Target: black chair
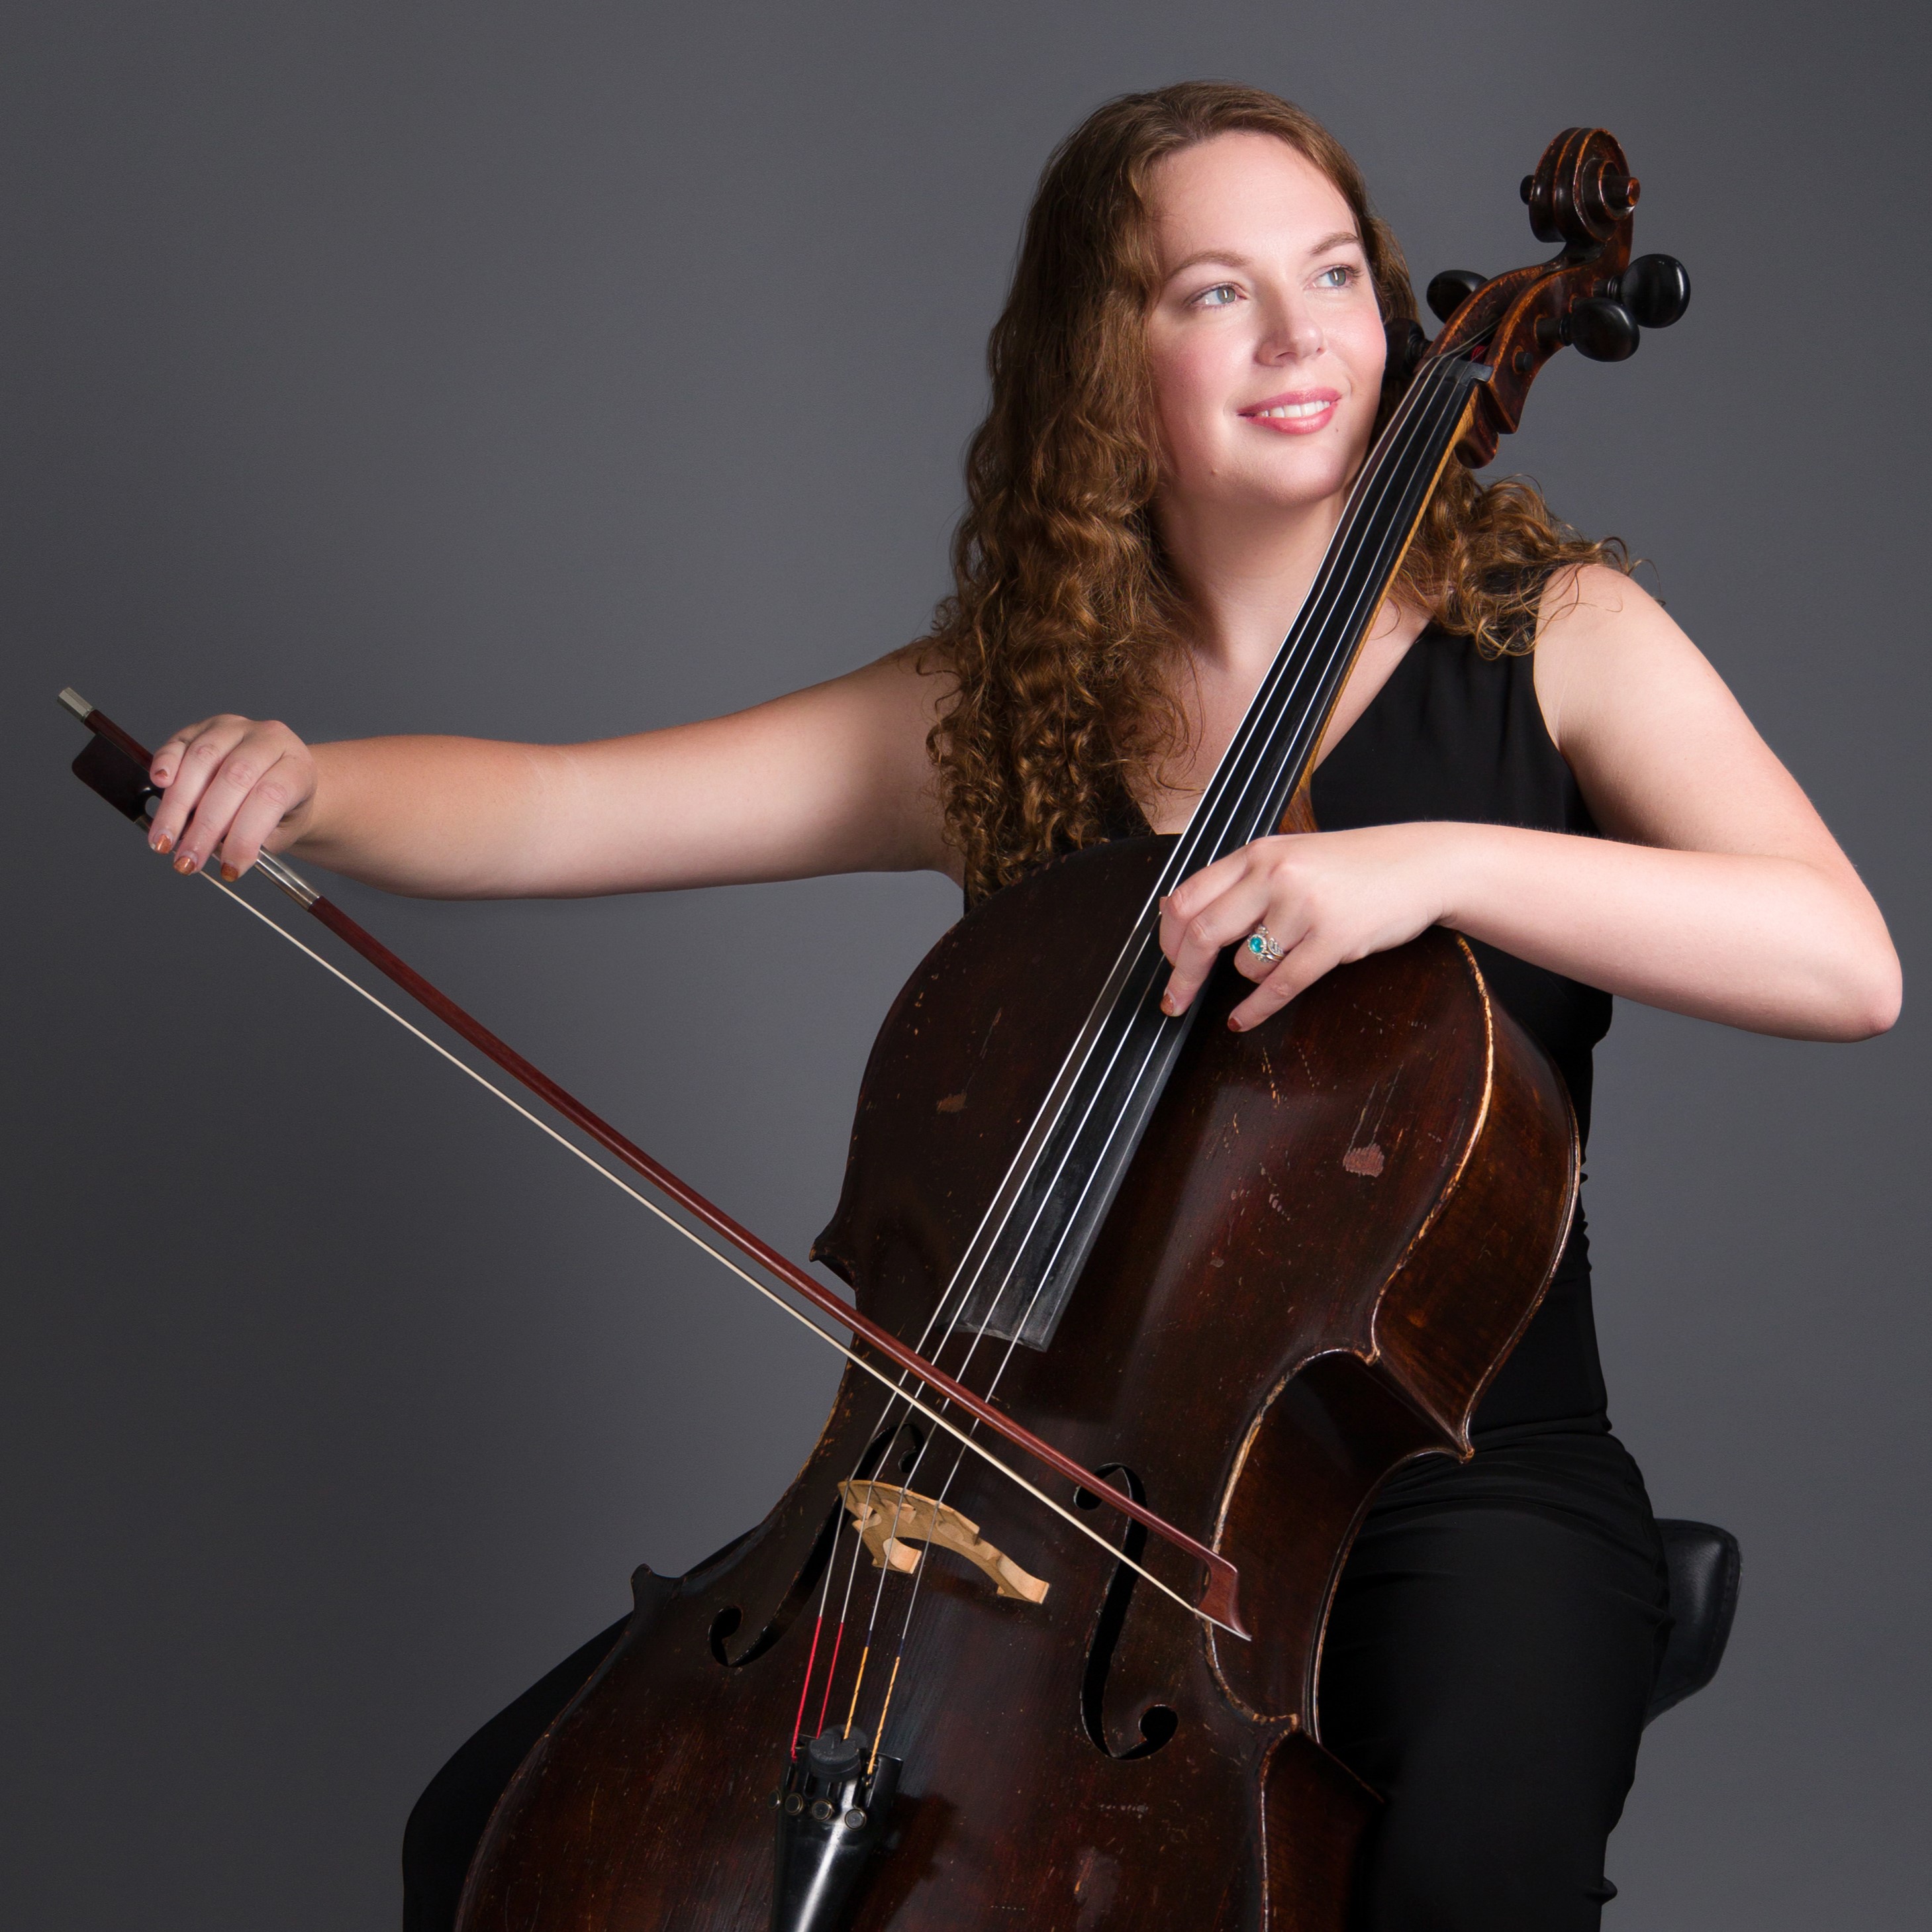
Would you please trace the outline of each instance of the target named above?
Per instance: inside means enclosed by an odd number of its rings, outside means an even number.
[[[1646,1720],[1646,1724],[1710,1683],[1718,1668],[1732,1628],[1741,1576],[1741,1550],[1735,1536],[1714,1525],[1684,1520],[1659,1520],[1666,1558],[1670,1607],[1672,1623]]]

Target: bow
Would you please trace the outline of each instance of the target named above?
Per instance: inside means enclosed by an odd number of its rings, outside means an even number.
[[[1068,1523],[1205,1622],[1246,1638],[1238,1615],[1235,1566],[989,1404],[854,1308],[660,1163],[489,1030],[280,860],[264,852],[256,866],[279,890],[434,1016],[560,1116],[760,1271],[756,1274],[635,1187],[212,873],[201,875],[286,941],[742,1280],[784,1312]],[[1196,1562],[1206,1575],[1198,1605],[1124,1554],[1101,1533],[990,1450],[924,1396],[931,1394],[1024,1453]],[[93,734],[72,766],[76,776],[130,821],[145,828],[160,791],[150,782],[151,753],[70,687],[59,693],[59,702]],[[897,1379],[777,1293],[770,1282],[779,1282],[900,1372]]]

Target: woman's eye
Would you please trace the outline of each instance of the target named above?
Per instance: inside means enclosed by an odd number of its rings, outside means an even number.
[[[1316,286],[1331,290],[1342,290],[1351,285],[1360,272],[1348,265],[1338,265],[1323,272],[1316,278]]]
[[[1195,304],[1203,308],[1215,308],[1227,305],[1238,298],[1238,292],[1232,284],[1220,284],[1202,292],[1194,298]]]

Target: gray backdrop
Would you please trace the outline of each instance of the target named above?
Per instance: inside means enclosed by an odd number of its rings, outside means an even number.
[[[1925,415],[1922,25],[1904,6],[1159,5],[142,4],[12,7],[4,20],[5,813],[20,839],[7,986],[4,1876],[10,1922],[46,1929],[392,1925],[398,1838],[412,1795],[473,1724],[622,1609],[634,1563],[676,1571],[766,1510],[819,1429],[835,1362],[198,884],[178,881],[64,772],[81,736],[51,700],[69,682],[150,740],[214,708],[282,716],[314,737],[418,728],[563,740],[709,715],[834,672],[916,634],[937,594],[993,317],[1030,188],[1049,146],[1104,96],[1192,74],[1244,77],[1322,115],[1359,155],[1419,274],[1532,258],[1516,182],[1562,126],[1610,125],[1646,180],[1639,242],[1685,258],[1698,291],[1688,320],[1620,369],[1560,358],[1507,455],[1583,526],[1624,533],[1866,872],[1910,962],[1924,950],[1924,700],[1918,428]],[[1623,1930],[1918,1923],[1928,1719],[1921,1478],[1932,1353],[1917,1216],[1924,1028],[1850,1049],[1769,1042],[1625,1007],[1604,1052],[1590,1193],[1613,1408],[1663,1510],[1732,1526],[1748,1552],[1744,1603],[1723,1678],[1654,1731],[1610,1864]],[[866,878],[625,902],[462,908],[339,896],[480,1014],[782,1247],[801,1254],[832,1204],[862,1055],[892,991],[955,910],[935,879]]]

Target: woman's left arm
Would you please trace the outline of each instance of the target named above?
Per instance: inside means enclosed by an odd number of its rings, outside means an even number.
[[[1186,1006],[1219,952],[1264,922],[1286,956],[1272,970],[1243,946],[1237,964],[1258,985],[1230,1022],[1251,1027],[1336,964],[1402,943],[1436,922],[1615,994],[1767,1034],[1846,1041],[1886,1031],[1900,1010],[1900,965],[1879,909],[1802,791],[1762,741],[1711,665],[1656,602],[1619,573],[1592,566],[1558,580],[1546,596],[1536,684],[1551,730],[1604,836],[1599,838],[1502,826],[1434,822],[1266,838],[1193,875],[1165,907],[1162,942],[1174,966],[1166,998],[1170,1011]]]

